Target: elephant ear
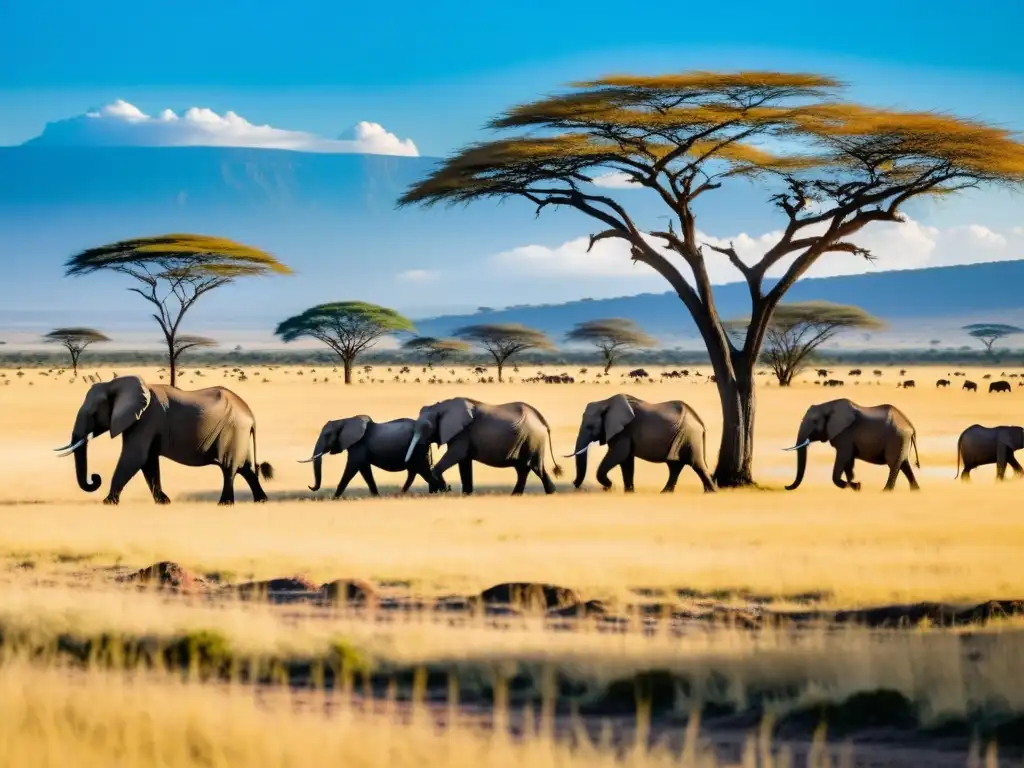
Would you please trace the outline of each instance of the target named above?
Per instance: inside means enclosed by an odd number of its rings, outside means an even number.
[[[826,433],[830,443],[834,441],[843,431],[852,426],[857,416],[857,412],[853,405],[847,401],[837,401],[833,405],[829,412],[826,427]]]
[[[140,377],[131,375],[116,378],[109,383],[113,396],[110,425],[110,435],[114,439],[139,420],[149,404],[151,395],[148,387]]]
[[[439,405],[439,418],[438,429],[439,441],[442,445],[446,445],[471,423],[474,417],[472,404],[463,398],[454,398]]]
[[[365,434],[370,417],[366,415],[361,415],[343,420],[339,437],[338,444],[339,451],[345,451],[361,439]]]
[[[612,397],[604,421],[604,437],[606,443],[618,434],[630,424],[636,416],[634,410],[626,397],[620,394]]]

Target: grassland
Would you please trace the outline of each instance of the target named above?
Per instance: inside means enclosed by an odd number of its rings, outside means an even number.
[[[581,687],[584,705],[624,681],[658,669],[686,695],[675,696],[660,715],[681,717],[699,696],[741,714],[752,698],[760,700],[759,715],[786,716],[884,689],[897,693],[919,727],[983,722],[1007,738],[1005,725],[1024,715],[1024,701],[1014,682],[1024,678],[1017,620],[1000,621],[981,630],[927,628],[887,631],[823,626],[753,631],[677,620],[646,632],[601,632],[585,621],[574,631],[554,632],[529,616],[478,619],[457,627],[428,611],[381,621],[382,613],[325,611],[304,603],[269,605],[137,592],[115,582],[115,575],[160,561],[173,561],[218,583],[301,575],[315,584],[340,578],[363,579],[385,593],[420,599],[472,594],[501,581],[545,582],[570,587],[618,615],[654,599],[675,611],[711,602],[739,609],[826,610],[927,601],[970,604],[1021,597],[1023,527],[1018,518],[1018,482],[995,483],[994,471],[978,470],[970,486],[954,480],[956,437],[969,424],[1017,423],[1019,389],[1006,396],[934,388],[946,369],[911,368],[918,389],[896,389],[897,368],[838,390],[822,390],[808,378],[785,390],[759,379],[755,473],[764,489],[705,494],[687,469],[674,495],[660,494],[666,469],[637,462],[637,493],[602,492],[593,480],[577,492],[564,476],[555,495],[545,497],[532,479],[523,498],[510,498],[511,473],[479,466],[474,497],[428,496],[419,480],[407,497],[394,496],[404,476],[375,473],[384,498],[370,499],[357,479],[340,502],[329,500],[344,460],[325,462],[325,491],[309,493],[309,467],[293,461],[307,456],[325,420],[365,412],[380,420],[415,415],[421,405],[463,393],[490,402],[529,401],[551,422],[556,453],[569,453],[584,404],[622,390],[651,401],[682,398],[705,418],[712,457],[720,435],[716,388],[702,381],[661,380],[650,366],[655,383],[626,382],[616,370],[606,384],[569,369],[583,384],[398,383],[381,367],[372,376],[389,381],[344,386],[332,369],[246,369],[244,381],[229,369],[190,370],[180,384],[188,389],[223,383],[245,398],[257,416],[260,459],[273,462],[278,476],[266,486],[272,503],[252,506],[240,480],[235,507],[218,508],[219,471],[162,464],[163,483],[174,504],[157,508],[140,477],[125,489],[120,507],[106,507],[76,487],[71,459],[55,459],[50,448],[65,444],[87,384],[37,370],[4,370],[0,385],[0,563],[0,632],[30,646],[49,638],[111,633],[166,642],[213,631],[237,654],[295,659],[319,658],[343,641],[380,668],[454,670],[468,696],[474,683],[493,701],[493,685],[479,682],[498,666],[514,676],[549,667]],[[793,454],[786,453],[806,405],[839,396],[899,406],[917,426],[922,493],[910,494],[901,478],[894,494],[881,493],[886,469],[859,465],[860,495],[830,485],[831,449],[812,445],[806,481],[795,493],[781,490],[795,472]],[[498,749],[489,739],[457,729],[459,759],[423,742],[439,737],[404,731],[379,717],[344,727],[380,730],[380,740],[434,756],[423,765],[489,765],[526,759],[537,765],[571,765],[582,756],[542,740]],[[360,759],[338,736],[313,734],[322,724],[293,712],[281,721],[281,752],[261,748],[259,738],[231,752],[235,738],[223,737],[215,765],[301,765],[303,753]],[[62,712],[73,711],[83,686],[114,702],[124,681],[90,671],[81,679],[21,665],[4,678],[24,692],[3,699]],[[163,736],[147,734],[135,714],[115,720],[131,738],[180,744],[179,716],[206,730],[212,698],[225,693],[197,686],[172,692],[174,714],[145,728],[166,728]],[[108,481],[121,442],[102,437],[91,444],[90,466]],[[227,707],[240,718],[238,728],[263,730],[250,698]],[[9,756],[27,748],[23,729],[0,736]],[[733,741],[718,739],[718,760],[740,760]],[[55,737],[52,756],[29,763],[56,764],[67,739]],[[967,376],[978,382],[1003,370],[973,370]],[[183,756],[165,754],[167,765],[193,765]],[[531,758],[508,749],[544,749]],[[87,370],[109,380],[116,369]],[[156,382],[156,369],[132,370]],[[148,679],[134,686],[164,686],[167,682]],[[592,448],[591,472],[602,449]]]

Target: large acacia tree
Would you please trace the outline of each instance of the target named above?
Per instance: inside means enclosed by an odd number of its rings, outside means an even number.
[[[345,384],[350,384],[353,365],[359,354],[371,348],[382,338],[389,335],[416,332],[412,322],[394,310],[374,304],[356,301],[347,301],[317,305],[279,323],[274,333],[287,343],[303,337],[313,338],[324,343],[338,355],[343,364]]]
[[[820,259],[834,253],[870,256],[853,238],[866,226],[878,222],[900,222],[900,207],[914,196],[949,193],[986,183],[1024,182],[1024,146],[1005,130],[945,115],[894,111],[840,102],[838,81],[817,74],[755,72],[694,72],[656,76],[613,76],[573,84],[570,90],[513,108],[490,123],[493,129],[530,129],[530,133],[473,144],[454,155],[401,197],[400,205],[470,202],[482,198],[522,197],[536,205],[538,214],[552,205],[585,213],[597,228],[589,241],[622,240],[633,258],[663,275],[689,311],[707,347],[721,400],[723,427],[715,478],[720,487],[753,484],[752,465],[755,412],[754,368],[773,312],[790,287]],[[700,242],[694,204],[702,196],[727,193],[733,178],[758,182],[783,218],[777,240],[753,263],[742,259],[733,246]],[[725,260],[737,270],[750,290],[751,322],[742,339],[731,339],[716,308],[708,266],[715,259]],[[661,201],[670,223],[663,231],[645,231],[631,212],[630,191],[615,195],[589,183],[599,174],[617,172]],[[764,282],[769,271],[780,276],[769,288]]]
[[[832,303],[825,301],[807,301],[780,304],[775,310],[767,326],[761,357],[762,363],[770,367],[781,386],[789,386],[794,378],[810,364],[814,351],[843,331],[855,329],[876,330],[885,327],[883,322],[859,307]],[[750,319],[745,319],[726,322],[727,330],[741,337],[746,334]]]
[[[450,359],[457,354],[468,352],[471,344],[462,340],[417,336],[407,340],[402,345],[402,349],[423,353],[428,365],[432,367],[434,363],[440,363]]]
[[[462,339],[480,346],[494,359],[498,374],[498,381],[503,382],[503,365],[517,353],[532,349],[554,350],[554,346],[543,332],[515,323],[506,324],[478,324],[462,327],[455,331],[454,335]]]
[[[66,275],[75,276],[106,270],[129,276],[139,284],[128,289],[146,299],[155,309],[153,316],[162,331],[167,349],[170,385],[175,386],[177,374],[176,362],[181,352],[180,330],[183,317],[200,297],[241,277],[291,273],[291,269],[265,251],[224,238],[192,234],[170,234],[126,240],[85,250],[71,257],[65,264]]]
[[[989,355],[994,355],[994,343],[1008,336],[1024,333],[1024,329],[1012,325],[996,323],[977,323],[968,325],[962,328],[973,338],[977,339],[985,345],[986,351]]]
[[[44,343],[57,343],[62,345],[68,352],[72,363],[73,375],[77,377],[77,367],[81,355],[87,347],[95,343],[109,342],[110,338],[96,329],[80,327],[64,327],[55,329],[43,336]]]
[[[643,331],[634,321],[624,318],[608,318],[582,322],[578,324],[565,335],[568,341],[592,344],[600,351],[605,364],[604,371],[607,374],[622,352],[629,349],[656,346],[655,340]]]

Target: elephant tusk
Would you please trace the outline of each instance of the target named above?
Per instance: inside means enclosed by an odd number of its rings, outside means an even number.
[[[296,460],[300,463],[309,463],[322,456],[325,452],[321,452],[314,455],[307,459],[301,460]]]
[[[573,453],[562,456],[565,458],[571,458],[579,455],[585,452],[589,449],[590,442],[580,449]]]
[[[87,442],[94,436],[91,432],[84,438],[83,438],[73,445],[67,447],[62,453],[58,453],[58,457],[65,457],[72,454],[80,447]],[[57,450],[63,450],[62,448]]]
[[[405,462],[408,463],[417,444],[420,436],[418,431],[414,431],[413,436],[408,448],[405,458]]]
[[[791,451],[799,449],[809,445],[811,439],[806,439],[803,443],[787,448],[781,450],[787,451]]]
[[[64,446],[57,448],[53,449],[55,452],[59,452],[64,451],[72,446],[72,442],[70,442]]]

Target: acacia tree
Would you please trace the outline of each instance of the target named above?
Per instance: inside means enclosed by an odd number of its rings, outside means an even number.
[[[592,344],[601,352],[605,363],[604,372],[607,374],[621,353],[628,349],[657,346],[655,340],[638,327],[634,321],[624,318],[609,318],[582,322],[576,325],[566,336],[567,340]]]
[[[181,324],[185,314],[203,295],[240,277],[259,276],[275,273],[290,274],[292,270],[265,251],[223,238],[192,234],[170,234],[121,241],[83,251],[71,257],[65,264],[65,276],[76,276],[106,270],[130,276],[142,285],[129,288],[152,304],[155,309],[153,316],[163,333],[167,349],[170,385],[176,384],[176,351]]]
[[[392,309],[369,303],[356,301],[348,301],[317,305],[283,321],[276,327],[275,334],[287,343],[303,337],[316,339],[324,343],[338,355],[344,367],[344,384],[351,384],[352,367],[359,354],[371,348],[383,337],[404,332],[414,333],[415,329],[411,321]]]
[[[839,82],[816,74],[755,72],[695,72],[657,76],[612,76],[574,84],[570,90],[513,108],[490,123],[493,129],[529,129],[532,133],[473,144],[442,163],[429,177],[408,189],[398,204],[464,203],[483,198],[521,197],[536,205],[538,214],[550,206],[571,208],[588,216],[598,228],[589,241],[622,240],[633,260],[647,265],[666,278],[692,316],[710,356],[722,407],[723,427],[715,478],[720,487],[751,485],[755,408],[754,369],[773,312],[790,287],[822,257],[835,253],[872,256],[851,238],[872,222],[901,222],[900,206],[917,195],[950,193],[984,183],[1024,183],[1024,146],[1006,131],[975,122],[932,113],[901,112],[839,102]],[[777,239],[755,262],[744,261],[732,245],[701,242],[694,204],[701,196],[727,191],[735,178],[760,182],[783,218]],[[751,320],[743,339],[730,339],[716,308],[708,267],[709,259],[725,259],[739,272],[750,290]],[[615,171],[662,202],[670,222],[665,231],[644,232],[624,200],[635,191],[609,192],[589,184],[597,175]],[[769,270],[781,276],[767,289],[764,279]]]
[[[503,382],[503,366],[514,354],[531,349],[554,350],[554,346],[543,332],[529,328],[520,324],[480,324],[465,326],[455,331],[454,335],[460,338],[483,347],[494,359],[498,372],[498,381]]]
[[[214,339],[196,335],[182,334],[175,337],[173,355],[175,367],[184,352],[194,349],[217,347],[217,343]]]
[[[995,342],[1000,340],[1008,336],[1024,333],[1024,329],[1016,326],[996,323],[978,323],[965,326],[961,329],[968,332],[968,335],[981,341],[986,346],[986,352],[990,355],[994,354],[993,346]]]
[[[471,344],[459,340],[417,336],[403,343],[403,349],[424,352],[428,366],[448,360],[456,354],[468,352]]]
[[[110,338],[101,332],[91,328],[73,327],[58,328],[44,335],[43,339],[45,343],[59,343],[67,349],[71,359],[74,376],[77,376],[77,368],[80,356],[85,349],[93,343],[104,342],[109,342]]]
[[[808,365],[815,350],[842,331],[852,329],[866,329],[877,330],[885,327],[882,321],[856,306],[840,305],[825,301],[807,301],[779,305],[775,310],[766,328],[760,361],[771,368],[781,386],[789,386],[794,378]],[[751,319],[746,318],[741,320],[727,321],[726,326],[728,331],[741,337],[746,334]]]

